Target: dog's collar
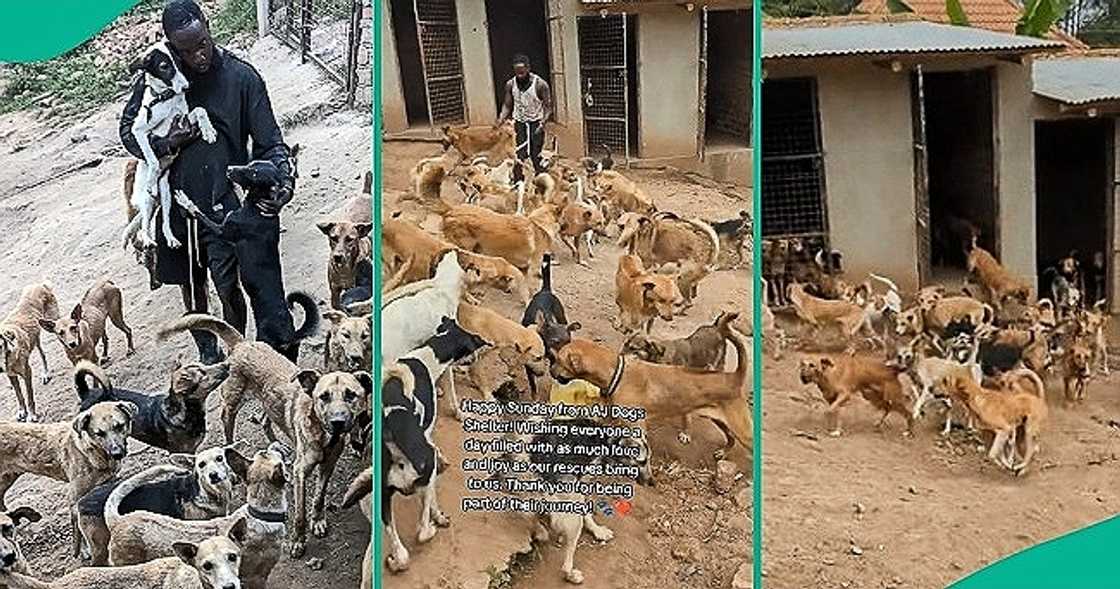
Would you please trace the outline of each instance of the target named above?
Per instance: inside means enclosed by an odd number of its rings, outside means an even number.
[[[624,372],[626,362],[625,355],[620,354],[613,374],[610,383],[602,395],[606,398],[611,398],[619,386]]]
[[[247,507],[248,515],[253,518],[268,523],[279,524],[286,523],[289,515],[285,512],[266,512],[258,510],[251,505]]]

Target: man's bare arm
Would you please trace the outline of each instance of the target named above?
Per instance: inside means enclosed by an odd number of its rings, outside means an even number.
[[[501,113],[494,126],[498,127],[505,123],[510,117],[512,114],[513,107],[512,84],[512,80],[506,83],[506,86]]]
[[[551,119],[553,112],[553,106],[550,85],[542,79],[539,85],[538,94],[539,99],[542,101],[543,109],[543,116],[542,123],[547,122]]]

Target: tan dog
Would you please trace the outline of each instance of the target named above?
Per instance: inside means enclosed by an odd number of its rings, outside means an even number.
[[[678,262],[672,262],[661,265],[657,270],[658,273],[673,276],[683,297],[683,307],[681,311],[682,316],[691,307],[698,293],[698,285],[709,273],[709,268],[700,265],[694,260],[689,259]]]
[[[1091,348],[1081,341],[1076,341],[1065,349],[1061,359],[1065,398],[1067,404],[1084,401],[1087,386],[1092,377],[1092,366],[1093,354]]]
[[[589,258],[593,259],[592,239],[593,235],[606,236],[606,221],[600,208],[592,204],[572,201],[560,209],[558,239],[567,246],[572,252],[577,264],[588,266],[586,262],[582,260],[579,246],[581,239],[585,242]]]
[[[471,363],[468,373],[471,384],[488,396],[491,392],[484,384],[484,380],[480,372],[487,364],[486,359],[491,355],[501,355],[508,349],[511,359],[501,358],[511,370],[527,370],[537,377],[543,377],[547,368],[544,343],[536,331],[511,320],[488,308],[461,302],[457,312],[457,321],[464,330],[477,335],[491,345],[482,351],[477,359]],[[461,420],[462,416],[457,397],[451,399],[456,418]]]
[[[676,339],[657,339],[644,334],[634,334],[623,345],[621,353],[634,355],[645,361],[656,363],[683,366],[703,370],[724,370],[726,361],[726,339],[729,332],[728,326],[733,324],[739,317],[739,312],[723,312],[711,323],[700,326],[688,337]]]
[[[656,211],[656,207],[652,199],[634,182],[616,170],[602,170],[591,179],[591,189],[602,195],[603,199],[609,204],[610,217],[612,220],[616,219],[622,214],[628,212],[643,215],[651,215]]]
[[[371,257],[372,245],[368,238],[372,227],[372,198],[368,195],[362,195],[350,199],[331,215],[331,219],[318,222],[316,226],[328,239],[330,250],[327,272],[328,283],[331,294],[331,306],[335,309],[341,309],[341,292],[354,286],[359,262]]]
[[[515,142],[512,125],[506,125],[496,128],[490,125],[478,126],[457,125],[442,127],[444,151],[454,147],[460,154],[460,161],[483,154],[487,154],[492,158],[499,160],[516,156]]]
[[[1029,465],[1038,447],[1038,435],[1048,415],[1048,409],[1044,400],[1038,396],[1022,393],[1008,393],[983,388],[965,373],[956,373],[945,377],[943,387],[954,398],[965,403],[977,419],[979,428],[995,432],[995,437],[988,452],[989,459],[1021,475]],[[1017,437],[1021,437],[1023,448],[1022,461],[1015,465],[1013,461],[1014,447]]]
[[[860,357],[821,357],[813,359],[802,359],[799,368],[799,377],[803,384],[816,384],[829,407],[827,412],[831,437],[841,436],[839,410],[858,394],[884,413],[875,427],[881,428],[891,413],[897,413],[906,419],[907,426],[904,435],[911,435],[913,424],[913,416],[910,409],[911,401],[906,394],[899,379],[902,369],[888,366],[881,361]]]
[[[0,582],[3,582],[4,574],[14,572],[26,575],[30,573],[28,563],[20,547],[17,536],[17,529],[24,521],[32,523],[40,521],[42,516],[36,511],[29,507],[21,507],[5,512],[0,510]]]
[[[339,311],[330,310],[323,313],[323,317],[329,320],[331,324],[326,341],[325,367],[327,371],[350,371],[369,370],[372,366],[372,317],[369,313],[355,318]]]
[[[176,557],[156,560],[137,565],[121,567],[93,567],[81,568],[49,583],[18,573],[5,574],[0,568],[0,583],[9,589],[241,589],[240,570],[243,543],[246,533],[245,519],[241,519],[229,532],[227,536],[216,536],[195,544],[191,542],[175,542]]]
[[[681,424],[680,441],[686,442],[691,418],[696,416],[708,419],[725,434],[728,449],[737,442],[749,450],[752,446],[750,403],[750,373],[748,359],[748,337],[731,328],[728,335],[738,354],[736,372],[702,371],[629,359],[600,344],[581,338],[574,338],[556,352],[551,367],[552,376],[563,383],[576,379],[586,380],[600,389],[599,401],[619,406],[642,407],[648,420],[679,419]]]
[[[1031,294],[1031,287],[1006,269],[988,252],[976,244],[976,237],[973,237],[971,250],[968,255],[967,264],[967,269],[989,293],[989,299],[997,309],[1009,298],[1013,298],[1024,304],[1030,304]]]
[[[878,338],[869,322],[870,314],[869,310],[849,301],[822,299],[806,292],[804,286],[798,283],[792,283],[787,286],[787,297],[799,318],[812,327],[813,333],[810,337],[814,339],[819,335],[819,330],[827,326],[835,326],[851,345],[851,341],[862,329],[869,333],[872,338]]]
[[[467,271],[467,287],[471,297],[478,298],[478,288],[483,287],[489,287],[507,294],[516,295],[518,302],[523,304],[528,302],[530,296],[524,273],[512,264],[503,258],[470,252],[462,249],[456,249],[457,258],[461,267]]]
[[[719,239],[711,225],[699,220],[686,220],[665,212],[647,216],[630,213],[622,215],[617,222],[622,228],[617,243],[629,253],[638,255],[647,267],[654,268],[666,263],[691,260],[704,269],[713,269],[719,257]]]
[[[659,317],[670,323],[673,319],[675,307],[682,303],[683,297],[673,277],[647,272],[637,255],[622,255],[619,260],[616,276],[616,287],[615,300],[619,310],[619,318],[616,328],[625,333],[641,330],[648,335],[655,319]]]
[[[460,205],[442,209],[442,231],[450,242],[467,251],[503,258],[526,275],[537,277],[543,255],[551,249],[552,241],[549,232],[524,216],[499,214],[481,207],[470,205]]]
[[[1105,308],[1106,301],[1102,299],[1094,304],[1092,308],[1080,312],[1077,318],[1077,326],[1080,333],[1091,339],[1091,345],[1094,363],[1099,363],[1101,373],[1106,375],[1110,374],[1108,354],[1108,345],[1106,333],[1110,317]]]
[[[85,360],[98,365],[97,343],[101,342],[103,358],[108,362],[109,344],[105,323],[108,318],[116,327],[126,335],[127,355],[135,353],[131,330],[124,321],[122,305],[122,294],[119,288],[107,278],[103,278],[87,291],[80,302],[72,311],[69,318],[50,319],[46,318],[40,320],[40,327],[56,335],[71,363],[76,364],[80,360]]]
[[[120,515],[117,510],[120,500],[138,485],[165,475],[169,467],[164,465],[151,468],[125,480],[110,497],[106,505],[105,517],[111,531],[110,560],[114,566],[132,565],[176,555],[178,542],[197,542],[213,536],[227,534],[244,521],[246,528],[242,544],[244,559],[239,570],[245,589],[266,589],[269,575],[281,557],[281,543],[285,538],[288,506],[285,496],[287,477],[284,465],[291,452],[280,443],[272,443],[268,449],[257,452],[246,474],[246,504],[229,516],[197,521],[181,520],[145,511],[138,511]]]
[[[96,486],[115,476],[120,467],[120,461],[127,455],[128,443],[133,418],[137,411],[136,405],[127,402],[97,403],[76,416],[72,421],[43,424],[0,423],[0,511],[5,511],[4,497],[9,489],[23,474],[32,474],[67,483],[67,500],[70,507],[74,556],[89,556],[89,551],[78,530],[76,505],[79,499]]]
[[[410,264],[409,269],[402,275],[401,285],[431,278],[431,268],[453,245],[425,231],[415,224],[400,217],[400,213],[395,213],[382,223],[382,259],[389,269],[394,272],[398,270],[406,263]]]
[[[896,321],[896,334],[901,335],[917,335],[923,333],[938,335],[952,322],[967,321],[975,327],[990,326],[995,318],[995,310],[989,305],[968,296],[933,296],[919,297],[917,305],[900,313]]]
[[[33,391],[33,377],[30,365],[31,351],[37,349],[43,364],[43,383],[49,382],[49,370],[40,339],[40,321],[59,319],[57,300],[49,284],[42,283],[28,286],[23,289],[16,306],[0,324],[0,372],[6,372],[15,393],[19,408],[16,419],[21,422],[38,420]],[[20,379],[24,382],[21,388]]]

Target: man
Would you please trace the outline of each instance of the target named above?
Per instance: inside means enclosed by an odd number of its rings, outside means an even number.
[[[500,127],[512,116],[514,121],[518,159],[530,159],[536,172],[543,172],[540,166],[540,155],[544,142],[544,124],[552,116],[552,103],[550,87],[542,78],[531,72],[531,65],[527,56],[519,54],[514,56],[513,63],[514,76],[506,83],[505,94],[501,113],[494,127]]]
[[[193,0],[170,0],[162,14],[162,29],[190,84],[186,97],[191,108],[202,107],[206,110],[219,138],[213,145],[198,141],[199,129],[184,118],[177,120],[167,138],[150,138],[156,155],[178,154],[168,172],[171,189],[184,191],[200,210],[218,222],[241,205],[225,172],[228,165],[245,165],[252,159],[271,160],[288,178],[272,199],[256,203],[261,212],[276,219],[275,223],[260,230],[275,233],[274,248],[264,254],[279,256],[279,212],[292,198],[294,187],[289,150],[276,123],[264,82],[253,67],[213,43],[205,16]],[[187,221],[178,206],[172,206],[172,232],[186,246],[171,250],[158,231],[156,272],[159,282],[180,285],[185,308],[194,312],[208,312],[206,278],[208,268],[221,301],[223,319],[244,334],[247,321],[247,310],[239,279],[239,257],[244,257],[235,244],[225,241]],[[138,76],[120,122],[120,137],[127,150],[138,158],[142,155],[130,128],[139,111],[144,89],[144,76]],[[260,311],[253,301],[258,339],[283,352],[291,347],[295,333],[291,317],[285,310],[286,321],[271,321],[269,330],[262,333]],[[193,334],[203,362],[212,363],[222,358],[215,339],[210,333],[197,332]]]

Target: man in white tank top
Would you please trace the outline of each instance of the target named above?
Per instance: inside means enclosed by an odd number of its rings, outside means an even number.
[[[543,171],[540,167],[540,155],[544,142],[544,123],[552,116],[552,102],[550,88],[546,81],[531,72],[531,66],[527,55],[514,55],[513,64],[514,76],[506,84],[503,106],[495,127],[499,127],[512,117],[514,121],[518,159],[530,159],[537,174]]]

